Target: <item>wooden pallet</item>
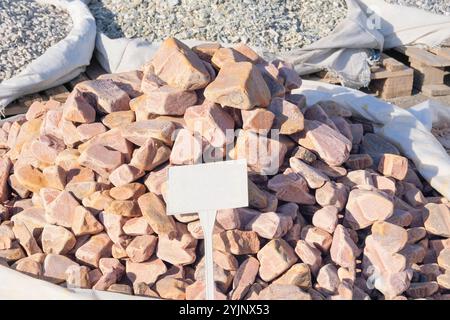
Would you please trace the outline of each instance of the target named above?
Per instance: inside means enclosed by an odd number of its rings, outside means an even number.
[[[381,54],[380,64],[371,68],[371,80],[368,92],[384,99],[389,99],[399,97],[408,96],[412,95],[414,71],[403,63],[385,54]],[[322,71],[306,77],[308,79],[333,84],[341,84],[341,81],[328,71]]]
[[[447,77],[450,73],[450,48],[444,47],[434,48],[427,50],[421,48],[406,46],[395,48],[396,52],[405,56],[409,64],[414,70],[414,87],[419,90],[424,94],[428,96],[435,96],[450,95],[450,88]]]
[[[30,94],[16,100],[6,107],[4,113],[4,117],[10,117],[15,115],[20,114],[26,113],[30,105],[35,101],[47,101],[51,99],[58,101],[62,103],[65,102],[69,94],[73,89],[75,85],[83,81],[95,79],[102,74],[107,73],[101,67],[96,60],[93,60],[84,73],[82,73],[78,76],[70,81],[62,85],[45,90],[38,93]]]

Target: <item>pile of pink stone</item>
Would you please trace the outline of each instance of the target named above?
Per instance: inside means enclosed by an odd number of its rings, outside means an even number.
[[[166,216],[167,173],[170,166],[193,164],[204,161],[247,158],[249,178],[249,208],[219,211],[213,237],[216,287],[215,299],[450,299],[450,204],[418,176],[413,164],[401,155],[396,147],[374,133],[371,125],[354,117],[344,106],[332,101],[323,101],[307,107],[306,97],[290,92],[301,86],[301,80],[289,65],[281,61],[266,62],[246,45],[223,48],[216,44],[204,44],[191,49],[170,37],[161,46],[151,61],[140,71],[104,75],[95,80],[79,83],[63,104],[51,100],[45,103],[35,102],[24,116],[5,122],[0,129],[0,223],[0,264],[40,279],[71,288],[86,288],[165,299],[204,299],[203,235],[197,214]],[[252,148],[256,143],[268,152]],[[227,134],[239,129],[236,135]]]

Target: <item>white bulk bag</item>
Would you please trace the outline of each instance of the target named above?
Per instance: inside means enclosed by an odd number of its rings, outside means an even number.
[[[90,62],[95,45],[96,29],[95,20],[84,2],[79,0],[37,0],[38,3],[54,5],[67,11],[73,22],[73,27],[69,34],[63,39],[46,50],[44,54],[33,61],[21,72],[13,77],[0,83],[0,110],[3,110],[9,103],[18,98],[25,95],[37,92],[60,85],[71,80],[80,74]]]

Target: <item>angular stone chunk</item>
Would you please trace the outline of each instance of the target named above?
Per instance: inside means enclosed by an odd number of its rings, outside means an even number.
[[[99,174],[106,177],[115,169],[120,166],[123,162],[122,154],[118,151],[109,149],[102,145],[98,144],[94,144],[87,147],[81,154],[79,158],[79,163],[93,170]]]
[[[260,246],[260,242],[257,233],[253,231],[244,231],[233,229],[235,230],[230,230],[219,233],[213,235],[213,245],[214,249],[224,252],[228,252],[237,255],[250,254],[254,254],[258,253]]]
[[[331,166],[339,166],[345,162],[348,159],[352,144],[349,140],[337,131],[318,121],[312,120],[304,120],[304,130],[294,135],[293,138],[302,146],[317,153],[321,159]]]
[[[450,236],[450,211],[449,207],[443,204],[438,204],[430,203],[425,205],[423,219],[425,228],[427,232],[434,235],[441,236],[449,238]]]
[[[63,111],[62,116],[64,120],[73,122],[78,123],[91,123],[95,121],[96,112],[94,108],[79,89],[75,88],[69,95],[66,101],[63,106]]]
[[[138,198],[143,194],[145,193],[146,189],[144,185],[140,183],[129,183],[131,184],[126,184],[122,186],[116,187],[111,188],[109,191],[109,195],[116,200],[134,200]]]
[[[141,212],[139,207],[136,201],[134,200],[113,200],[105,210],[106,213],[120,215],[126,217],[136,217],[141,216]]]
[[[192,47],[193,52],[194,52],[198,55],[200,59],[210,62],[212,57],[216,51],[217,52],[221,47],[221,43],[211,42],[209,43],[203,43]]]
[[[167,272],[167,268],[163,261],[159,259],[154,258],[147,262],[137,263],[133,262],[129,260],[126,263],[126,275],[129,280],[135,284],[142,282],[148,285],[153,285],[157,281],[158,277],[162,275]]]
[[[265,281],[270,281],[282,274],[292,266],[298,259],[294,251],[287,242],[281,239],[274,239],[268,243],[257,253],[257,257],[260,263],[259,276]]]
[[[126,249],[126,253],[132,262],[143,262],[149,259],[155,250],[156,244],[158,240],[155,236],[149,235],[141,235],[135,237],[129,244]]]
[[[256,232],[259,236],[267,239],[271,239],[280,238],[284,236],[292,226],[293,224],[292,218],[290,216],[278,214],[274,212],[266,212],[258,215],[253,219],[249,223],[246,227],[247,230],[251,230]]]
[[[228,253],[215,250],[213,252],[213,258],[215,263],[219,266],[225,270],[231,271],[235,271],[238,269],[239,265],[238,261],[235,257],[235,256],[229,253]]]
[[[141,95],[142,93],[140,89],[141,83],[143,76],[142,71],[136,70],[134,71],[125,72],[110,74],[105,74],[101,75],[96,79],[101,80],[112,80],[119,88],[127,93],[131,97],[129,98],[134,98]]]
[[[363,136],[361,144],[361,148],[360,152],[363,153],[369,154],[372,158],[374,162],[375,166],[378,166],[380,160],[383,154],[389,154],[400,155],[399,150],[393,145],[380,136],[372,133],[368,133]]]
[[[341,183],[337,183],[330,181],[324,184],[323,186],[316,190],[316,195],[315,195],[317,203],[324,207],[330,205],[335,206],[340,212],[344,208],[347,201],[348,195],[348,191],[345,185]]]
[[[352,239],[347,229],[345,229],[342,225],[338,225],[334,233],[332,242],[330,250],[331,259],[338,265],[345,268],[354,268],[356,264],[356,259],[361,253],[360,249],[356,245]]]
[[[394,206],[392,202],[384,193],[373,190],[372,191],[368,190],[355,189],[350,192],[346,208],[345,220],[348,222],[352,229],[357,230],[365,228],[369,226],[376,221],[382,221],[391,217],[394,211]]]
[[[328,232],[328,233],[333,234],[338,222],[338,209],[334,206],[325,206],[314,213],[312,221],[313,225]]]
[[[298,146],[292,151],[291,156],[309,164],[310,164],[314,163],[317,159],[316,155],[312,152],[305,148],[301,146]]]
[[[66,254],[75,246],[76,240],[74,235],[68,230],[63,227],[48,224],[44,227],[41,238],[43,251],[48,254],[50,253],[57,254]]]
[[[439,290],[439,286],[437,282],[433,281],[429,281],[431,282],[425,282],[411,283],[409,288],[406,290],[406,294],[410,297],[417,299],[423,298],[430,297],[434,294]]]
[[[24,223],[27,228],[33,235],[34,237],[38,237],[41,233],[44,226],[48,223],[45,217],[45,210],[41,208],[35,207],[29,207],[31,208],[26,208],[22,211],[12,216],[11,221],[15,223]]]
[[[302,82],[300,77],[298,74],[294,69],[292,65],[284,61],[278,60],[274,62],[276,67],[278,68],[280,75],[284,81],[284,85],[288,91],[296,89],[301,87]]]
[[[316,227],[313,227],[309,226],[302,229],[302,237],[305,241],[321,250],[321,251],[325,253],[329,250],[332,243],[332,236],[327,232],[326,231]]]
[[[217,226],[224,230],[240,229],[241,225],[243,224],[241,219],[240,218],[240,213],[238,210],[232,209],[227,209],[223,210],[218,210],[216,217],[216,226]]]
[[[60,283],[66,281],[66,272],[69,268],[73,266],[78,267],[79,265],[75,262],[68,258],[62,255],[52,254],[47,254],[44,261],[43,268],[43,274],[45,278],[49,281],[56,283]]]
[[[285,134],[290,135],[298,132],[303,130],[304,126],[304,117],[299,107],[282,98],[276,97],[272,99],[272,100],[268,108],[275,116],[273,128],[280,130],[279,134]]]
[[[225,64],[229,63],[246,62],[250,62],[250,59],[240,52],[234,48],[218,48],[214,53],[214,54],[211,58],[211,62],[217,69],[221,69]]]
[[[187,91],[167,86],[162,86],[146,94],[137,108],[142,108],[151,114],[164,115],[176,115],[180,116],[184,114],[187,108],[196,104],[197,98],[195,91]]]
[[[130,236],[148,235],[153,233],[153,229],[149,225],[144,217],[136,217],[138,218],[133,218],[125,222],[125,223],[122,228],[125,234],[132,235]]]
[[[275,116],[272,112],[267,110],[263,108],[256,108],[252,110],[243,110],[241,111],[243,123],[242,129],[247,130],[258,132],[261,131],[267,131],[271,129]]]
[[[196,258],[196,254],[195,252],[197,244],[197,239],[193,238],[191,234],[188,231],[185,225],[177,223],[177,237],[171,238],[164,234],[159,234],[158,244],[156,252],[157,257],[164,261],[168,262],[175,265],[186,265],[190,264],[194,262]]]
[[[294,285],[300,288],[305,290],[311,288],[312,284],[311,279],[311,272],[309,266],[305,263],[298,263],[295,264],[281,276],[277,279],[273,281],[274,284],[289,285]]]
[[[268,188],[275,191],[277,198],[281,200],[289,202],[293,202],[301,204],[314,204],[315,200],[313,196],[309,193],[309,189],[305,179],[301,175],[291,172],[286,174],[286,173],[277,175],[270,179],[268,183]]]
[[[177,165],[189,165],[201,163],[203,147],[202,139],[197,135],[186,129],[181,129],[178,133],[173,146],[172,151],[170,154],[170,163]]]
[[[64,190],[66,184],[67,178],[66,171],[61,167],[56,165],[54,166],[50,166],[43,169],[43,176],[45,184],[46,187],[53,188],[59,190]]]
[[[173,87],[188,90],[194,90],[203,88],[207,86],[210,80],[210,75],[200,59],[191,49],[181,42],[174,38],[169,37],[161,45],[153,57],[151,64],[153,66],[155,75]]]
[[[369,154],[351,154],[345,164],[346,167],[352,170],[357,170],[366,169],[372,166],[373,165],[373,161]]]
[[[75,235],[78,236],[87,235],[91,235],[99,233],[104,229],[102,224],[95,218],[89,210],[82,206],[77,206],[74,211],[72,223],[71,228]]]
[[[170,238],[176,235],[177,231],[176,225],[172,217],[166,214],[166,208],[164,202],[156,195],[152,193],[147,193],[138,198],[138,204],[141,210],[143,216],[154,231],[160,236],[165,235]]]
[[[319,104],[314,104],[306,109],[305,112],[305,119],[318,121],[327,125],[331,128],[339,132],[340,132],[336,125],[334,123],[327,114],[321,107]]]
[[[133,166],[126,164],[122,164],[113,170],[109,176],[109,179],[112,184],[117,187],[123,186],[131,183],[135,181],[144,175],[143,171]]]
[[[331,116],[330,119],[341,134],[345,136],[348,139],[353,142],[353,137],[350,123],[345,118],[338,116]]]
[[[169,166],[167,165],[162,168],[157,170],[152,170],[147,177],[144,182],[149,191],[158,195],[161,195],[163,187],[166,183],[168,178],[168,172]]]
[[[205,102],[204,104],[191,107],[185,112],[184,119],[186,121],[186,125],[189,130],[193,132],[198,133],[212,145],[216,147],[221,147],[232,142],[234,138],[234,120],[224,109],[213,103]],[[226,134],[229,129],[233,134]]]
[[[20,184],[29,190],[29,191],[37,193],[42,188],[45,186],[45,183],[43,175],[39,170],[35,168],[30,165],[24,165],[14,166],[14,174]]]
[[[256,64],[256,66],[260,72],[269,89],[270,93],[272,97],[284,97],[285,95],[286,89],[281,82],[283,81],[279,74],[279,72],[273,64],[264,62],[262,63]]]
[[[79,139],[84,142],[99,134],[106,132],[106,128],[102,123],[96,122],[94,123],[82,124],[77,127],[78,135]]]
[[[249,205],[255,208],[260,209],[266,208],[268,205],[268,201],[266,193],[265,193],[253,182],[249,179],[248,180],[248,189],[249,201]]]
[[[108,114],[102,119],[102,123],[107,127],[111,129],[114,128],[120,128],[125,126],[135,121],[135,113],[131,110],[127,110],[129,111],[121,111],[113,112]]]
[[[317,289],[322,292],[326,294],[333,294],[337,292],[338,287],[340,283],[340,280],[338,276],[337,270],[335,266],[331,264],[325,264],[319,271],[317,278]]]
[[[74,219],[75,210],[79,204],[77,200],[67,191],[62,191],[47,207],[45,212],[45,216],[49,223],[56,224],[67,228],[71,227]]]
[[[130,109],[129,105],[130,101],[130,98],[127,93],[118,87],[113,81],[109,80],[92,80],[90,81],[85,81],[77,85],[77,89],[78,89],[82,92],[84,97],[101,113],[108,113],[120,111],[125,111]]]
[[[444,249],[440,252],[437,260],[440,267],[448,271],[449,269],[450,271],[450,247]]]
[[[304,177],[307,183],[310,188],[315,189],[322,187],[329,179],[327,176],[320,171],[298,159],[292,156],[289,161],[290,166],[295,173],[299,174]]]
[[[258,299],[263,300],[312,300],[311,295],[298,287],[294,285],[283,285],[274,283],[263,289],[258,295]]]
[[[399,180],[403,180],[406,176],[408,169],[408,162],[407,158],[398,155],[392,154],[383,154],[380,159],[378,167],[378,171],[384,175],[389,177],[393,177]]]
[[[247,110],[257,106],[262,107],[266,107],[269,105],[271,96],[270,91],[265,82],[260,72],[255,66],[248,62],[230,62],[223,65],[214,81],[207,86],[203,94],[207,100],[217,103],[223,106],[227,106]]]
[[[406,246],[408,239],[408,235],[407,231],[403,228],[394,224],[389,223],[384,221],[376,221],[371,227],[373,241],[379,245],[385,250],[390,253],[394,253],[398,252]]]
[[[100,258],[107,257],[111,256],[111,249],[112,243],[110,237],[105,233],[101,233],[91,237],[88,241],[76,250],[75,254],[76,258],[84,263],[94,267],[98,267]]]
[[[24,248],[28,256],[32,255],[36,253],[42,253],[41,249],[38,245],[35,238],[34,239],[33,235],[28,229],[24,223],[15,223],[13,227],[12,228],[13,233],[14,231],[15,238],[19,240],[20,245]]]
[[[42,269],[42,264],[34,260],[30,257],[29,257],[18,260],[17,262],[13,264],[12,268],[15,268],[15,270],[26,274],[30,276],[38,278],[42,277],[43,270]]]
[[[155,119],[153,120],[147,120],[137,121],[129,124],[121,128],[123,137],[135,144],[139,146],[144,145],[149,138],[153,138],[161,141],[167,145],[171,146],[173,142],[172,137],[173,133],[175,129],[175,125],[171,121],[159,120]]]
[[[182,279],[178,279],[170,277],[164,277],[156,282],[155,287],[156,291],[157,291],[161,298],[165,299],[180,300],[185,300],[186,296],[185,291],[188,283]]]
[[[254,257],[250,257],[241,263],[234,277],[233,282],[233,289],[231,297],[232,300],[240,300],[244,298],[250,287],[254,282],[258,273],[260,264],[258,260]]]
[[[10,171],[13,165],[11,161],[8,157],[2,157],[0,160],[0,202],[2,203],[4,202],[8,199],[9,195],[8,180],[10,173]]]
[[[246,159],[250,170],[250,172],[257,173],[263,175],[272,175],[277,173],[284,160],[285,155],[287,151],[287,147],[278,140],[274,139],[245,130],[241,130],[238,135],[237,141],[234,149],[230,151],[230,157],[233,159]]]
[[[318,271],[322,263],[322,259],[320,250],[315,247],[316,246],[311,245],[304,240],[298,240],[296,244],[295,251],[297,255],[298,255],[302,262],[306,263],[310,268],[313,274],[317,274]]]

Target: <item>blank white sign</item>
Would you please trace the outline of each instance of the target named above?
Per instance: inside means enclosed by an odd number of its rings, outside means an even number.
[[[245,159],[240,160],[235,160],[203,164],[169,167],[167,198],[167,215],[193,213],[223,209],[228,209],[244,207],[248,206],[248,197],[247,164]]]

